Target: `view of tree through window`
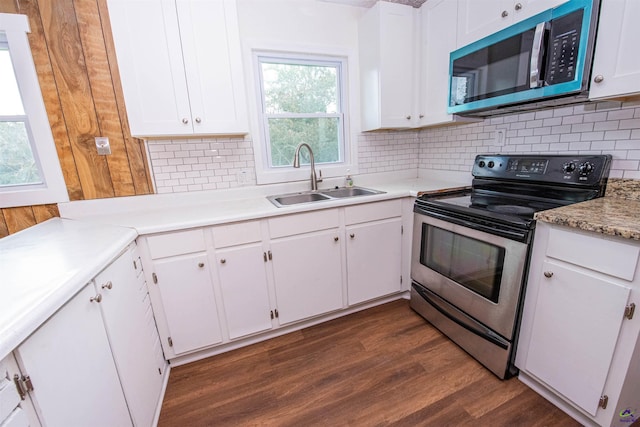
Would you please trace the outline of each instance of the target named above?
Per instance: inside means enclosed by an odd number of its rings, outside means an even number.
[[[13,69],[9,50],[0,43],[0,182],[0,186],[9,186],[31,184],[37,184],[42,182],[29,137],[27,120]]]
[[[270,166],[274,167],[291,166],[296,146],[304,141],[312,147],[316,163],[335,163],[343,160],[342,132],[342,115],[340,97],[340,64],[336,62],[304,61],[300,60],[294,61],[277,58],[268,58],[260,57],[263,88],[263,113],[265,117],[266,134],[269,140]]]

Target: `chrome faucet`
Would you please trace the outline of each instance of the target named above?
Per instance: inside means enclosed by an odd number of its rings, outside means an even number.
[[[293,166],[295,168],[300,168],[300,150],[303,146],[307,148],[309,152],[311,170],[311,174],[310,178],[311,182],[311,189],[314,191],[318,189],[317,184],[318,182],[322,182],[322,173],[320,170],[320,179],[318,179],[316,173],[315,168],[314,157],[312,149],[307,143],[300,143],[296,148],[294,155]]]

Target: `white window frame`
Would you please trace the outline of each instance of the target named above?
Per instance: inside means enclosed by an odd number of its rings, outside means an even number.
[[[351,93],[349,82],[353,77],[347,63],[354,60],[351,54],[343,52],[338,53],[325,50],[289,49],[285,46],[272,47],[260,47],[255,45],[250,48],[255,95],[255,108],[257,125],[255,129],[253,141],[256,172],[256,176],[258,184],[278,183],[309,180],[310,173],[308,165],[303,165],[299,168],[287,167],[270,167],[269,146],[267,131],[268,127],[267,120],[269,116],[264,115],[262,82],[259,57],[264,57],[280,59],[293,64],[318,62],[318,64],[332,62],[340,64],[340,76],[338,76],[342,126],[342,161],[338,163],[322,164],[316,164],[316,171],[322,174],[323,178],[344,177],[347,173],[356,174],[356,146],[354,142],[355,138],[351,135],[350,126],[351,104],[350,99],[355,95]]]
[[[0,208],[16,207],[64,202],[69,201],[68,194],[45,107],[27,35],[30,30],[26,15],[0,13],[0,33],[4,33],[9,50],[27,119],[25,122],[41,177],[42,184],[7,186],[0,187]]]

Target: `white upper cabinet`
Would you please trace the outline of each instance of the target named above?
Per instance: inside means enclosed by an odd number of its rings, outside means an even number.
[[[458,13],[457,46],[462,47],[523,20],[564,3],[569,0],[458,0]]]
[[[637,44],[640,39],[640,26],[638,26],[638,17],[640,17],[640,3],[636,0],[603,0],[601,5],[598,34],[594,56],[594,60],[590,90],[590,99],[598,99],[634,95],[640,93],[640,57],[637,53]]]
[[[372,7],[361,19],[359,23],[360,87],[363,131],[388,128],[412,128],[415,91],[414,87],[415,59],[415,31],[416,9],[409,6],[381,1]]]
[[[135,136],[152,136],[223,134],[240,134],[248,132],[248,123],[236,7],[235,0],[108,0],[109,13],[131,132]]]
[[[456,49],[456,27],[458,8],[457,0],[430,0],[422,6],[419,13],[420,19],[420,38],[421,42],[420,51],[421,65],[418,71],[418,82],[419,94],[416,125],[420,127],[462,121],[479,120],[477,119],[463,118],[447,113],[447,109],[449,94],[449,58],[450,52]]]

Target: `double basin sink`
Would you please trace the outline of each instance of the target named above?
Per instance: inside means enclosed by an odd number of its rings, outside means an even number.
[[[293,205],[348,198],[360,196],[382,194],[385,192],[361,187],[336,187],[332,189],[292,193],[272,196],[266,198],[277,207],[283,207]]]

